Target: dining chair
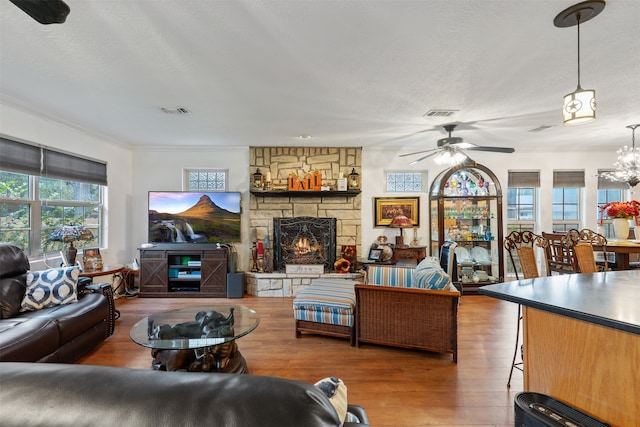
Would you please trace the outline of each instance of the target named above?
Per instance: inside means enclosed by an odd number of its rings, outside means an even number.
[[[536,258],[535,257],[535,246],[539,246],[541,241],[540,236],[530,231],[527,230],[523,231],[513,231],[504,238],[503,246],[508,253],[511,264],[517,279],[523,278],[526,279],[539,277]],[[523,370],[523,361],[516,362],[518,350],[523,351],[523,346],[520,342],[520,332],[522,320],[522,306],[518,304],[517,322],[515,347],[509,376],[507,386],[509,389],[514,369]]]
[[[532,278],[539,277],[534,247],[540,240],[540,236],[530,231],[527,230],[523,231],[513,231],[504,238],[503,246],[507,251],[515,274],[517,279],[523,278]]]
[[[570,228],[565,237],[568,247],[573,250],[578,268],[579,273],[592,273],[608,270],[608,265],[606,249],[607,240],[603,235],[588,229],[577,230]],[[593,247],[594,245],[602,248],[602,269],[598,264],[596,260],[596,255]]]
[[[578,272],[578,268],[572,245],[568,245],[567,232],[542,232],[542,237],[540,240],[540,244],[544,249],[546,264],[546,275],[551,276],[554,272],[560,274],[568,274]]]

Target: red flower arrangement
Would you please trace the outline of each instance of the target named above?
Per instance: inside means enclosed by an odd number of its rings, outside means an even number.
[[[601,207],[601,215],[604,211],[609,218],[617,218],[630,219],[637,218],[640,214],[640,201],[633,200],[628,202],[611,202]],[[601,225],[602,223],[602,214],[601,216]]]

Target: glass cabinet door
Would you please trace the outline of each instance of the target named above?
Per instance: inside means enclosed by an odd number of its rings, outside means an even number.
[[[470,293],[476,292],[478,287],[503,280],[504,273],[502,243],[502,197],[500,185],[492,172],[485,167],[474,163],[466,163],[442,172],[433,182],[430,194],[431,224],[431,256],[438,256],[440,248],[445,241],[452,241],[456,243],[455,256],[455,270],[452,279],[456,284],[461,284],[464,291]]]

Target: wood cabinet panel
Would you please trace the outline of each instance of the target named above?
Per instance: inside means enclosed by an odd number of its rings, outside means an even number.
[[[227,250],[213,246],[186,247],[182,245],[167,245],[167,246],[148,248],[140,248],[140,297],[164,297],[168,296],[183,297],[226,297]]]

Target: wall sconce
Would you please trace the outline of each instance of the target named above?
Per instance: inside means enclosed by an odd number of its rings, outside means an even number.
[[[599,14],[605,7],[605,0],[588,0],[569,7],[558,14],[554,19],[554,25],[561,28],[566,27],[577,26],[578,78],[577,90],[564,96],[563,101],[563,121],[565,125],[581,124],[594,120],[596,107],[595,90],[589,89],[582,89],[580,83],[580,24],[586,22]]]

